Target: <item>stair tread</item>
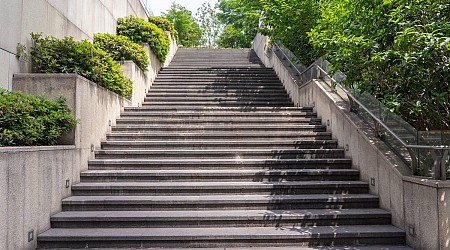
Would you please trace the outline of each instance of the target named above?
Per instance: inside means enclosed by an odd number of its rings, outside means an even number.
[[[228,163],[237,164],[237,166],[241,163],[264,163],[268,164],[283,163],[342,163],[351,163],[351,159],[344,158],[312,159],[223,159],[219,158],[217,159],[194,159],[196,160],[188,159],[95,159],[88,161],[91,163],[148,163],[172,164],[175,163],[191,163],[199,165],[200,164],[221,164]]]
[[[157,220],[172,219],[187,220],[236,219],[244,219],[248,220],[255,219],[279,220],[284,219],[314,219],[320,217],[323,219],[348,218],[375,217],[390,217],[390,213],[384,210],[377,208],[367,209],[314,209],[292,210],[218,210],[196,211],[71,211],[61,212],[51,217],[52,221],[81,220],[107,221],[112,220],[122,220],[127,221],[128,219],[139,220]]]
[[[89,196],[73,196],[63,199],[63,203],[68,204],[79,203],[83,204],[94,203],[119,203],[136,202],[144,204],[159,203],[165,203],[170,202],[170,204],[182,204],[186,202],[196,202],[194,203],[212,202],[218,204],[227,204],[237,201],[247,203],[263,202],[264,203],[280,203],[292,201],[325,202],[334,202],[356,200],[378,200],[377,196],[370,194],[314,194],[292,195],[253,195],[236,194],[232,195],[199,195],[179,196],[175,195],[167,196]]]
[[[142,189],[155,188],[164,188],[162,187],[171,188],[187,189],[214,188],[223,188],[225,187],[231,189],[249,188],[270,187],[301,187],[305,188],[322,187],[335,187],[356,186],[365,187],[369,185],[365,182],[361,181],[296,181],[274,182],[232,182],[234,181],[222,182],[218,181],[212,182],[178,182],[174,181],[162,182],[153,182],[149,181],[147,182],[81,182],[72,186],[72,189],[78,189],[76,190],[95,188],[109,189],[126,188]]]
[[[51,229],[43,233],[38,236],[40,240],[66,240],[70,238],[89,239],[94,240],[104,238],[119,240],[124,240],[132,238],[142,240],[150,240],[154,239],[165,240],[192,240],[192,236],[197,240],[201,239],[205,240],[212,239],[239,239],[243,238],[262,239],[266,237],[275,238],[314,238],[319,236],[323,238],[326,237],[336,238],[345,237],[374,237],[374,235],[388,237],[405,236],[405,232],[398,228],[391,225],[372,225],[368,226],[364,225],[347,225],[343,226],[327,226],[305,227],[242,227],[200,228],[105,228],[97,229],[84,228],[70,229],[66,228],[62,229]]]
[[[335,174],[352,174],[359,173],[359,171],[355,169],[295,169],[271,170],[233,169],[229,169],[215,170],[217,169],[207,170],[195,169],[191,170],[186,170],[88,170],[81,173],[82,176],[87,176],[106,175],[110,176],[123,175],[156,175],[160,176],[167,175],[173,175],[177,176],[182,175],[193,175],[198,174],[211,176],[218,175],[234,175],[238,176],[248,174],[261,174],[265,175],[286,174],[284,175],[293,174],[320,174],[324,173]]]

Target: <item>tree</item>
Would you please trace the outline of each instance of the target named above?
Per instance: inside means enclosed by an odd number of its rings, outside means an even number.
[[[348,75],[347,84],[356,84],[359,89],[366,91],[377,97],[394,111],[399,113],[410,123],[418,129],[437,129],[450,127],[450,97],[449,93],[450,57],[450,6],[447,0],[402,0],[398,1],[386,0],[369,1],[361,0],[332,0],[322,7],[322,17],[310,34],[310,38],[315,47],[326,52],[327,57],[335,67],[343,71]]]
[[[258,31],[259,25],[260,14],[262,10],[258,1],[254,0],[244,0],[240,1],[236,0],[221,0],[218,5],[218,10],[217,17],[219,21],[225,25],[223,32],[219,37],[217,42],[220,47],[245,48],[249,48],[253,39]]]
[[[200,40],[202,36],[202,33],[198,24],[192,15],[192,12],[188,10],[184,7],[175,3],[173,3],[170,9],[165,14],[164,12],[162,16],[173,24],[178,33],[180,46],[189,47],[193,47],[201,45]]]
[[[208,3],[204,3],[197,11],[196,17],[200,27],[202,31],[202,35],[201,44],[207,47],[216,47],[217,45],[216,39],[221,32],[222,28],[222,24],[217,18],[217,5],[213,7]]]

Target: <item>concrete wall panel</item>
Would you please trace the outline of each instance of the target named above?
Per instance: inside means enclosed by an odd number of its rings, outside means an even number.
[[[0,152],[0,249],[8,249],[8,231],[6,230],[8,226],[8,196],[9,192],[8,185],[8,161],[6,153]]]
[[[447,186],[439,190],[438,194],[439,204],[439,210],[440,236],[439,238],[441,239],[440,244],[440,249],[450,249],[450,187]]]
[[[0,5],[2,10],[0,16],[0,34],[2,34],[0,41],[0,47],[13,53],[15,53],[17,43],[21,41],[21,32],[17,32],[22,29],[22,17],[20,14],[23,8],[23,1],[0,0]]]
[[[25,205],[25,191],[23,187],[25,180],[25,157],[27,156],[19,152],[14,154],[13,157],[8,157],[8,192],[8,198],[7,202],[8,206],[8,222],[7,229],[9,237],[8,245],[8,249],[24,249],[24,237],[23,233],[24,223],[24,218],[23,213]],[[22,240],[11,240],[11,237],[18,238]]]
[[[6,52],[7,51],[0,50],[0,88],[9,89],[11,89],[11,84],[9,78],[9,73],[10,57],[10,53]]]

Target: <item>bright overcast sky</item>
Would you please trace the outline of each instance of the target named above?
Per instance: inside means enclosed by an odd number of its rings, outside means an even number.
[[[191,10],[194,16],[196,12],[199,7],[204,3],[209,3],[213,5],[218,1],[216,0],[150,0],[149,3],[154,15],[158,16],[161,15],[161,12],[165,12],[169,9],[173,2],[185,7],[186,9]]]

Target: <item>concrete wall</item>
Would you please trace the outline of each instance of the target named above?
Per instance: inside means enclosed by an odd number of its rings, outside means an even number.
[[[146,18],[146,13],[139,0],[26,0],[16,1],[14,0],[0,0],[0,35],[0,87],[8,89],[12,89],[12,77],[14,73],[25,72],[29,72],[29,65],[22,61],[20,62],[16,57],[16,48],[18,43],[25,45],[30,48],[31,42],[30,32],[36,33],[41,32],[45,35],[52,35],[57,37],[72,36],[77,40],[86,39],[92,39],[94,34],[99,32],[108,33],[115,33],[117,18],[131,14]]]
[[[71,185],[73,180],[79,177],[79,163],[81,156],[74,146],[58,146],[54,147],[28,147],[0,148],[0,250],[17,249],[36,249],[37,245],[36,236],[50,227],[49,217],[61,210],[61,199],[70,195],[70,188],[66,188],[66,180],[69,180],[69,185]],[[28,241],[29,232],[34,239]]]
[[[347,102],[324,82],[320,80],[313,80],[300,87],[290,73],[291,69],[287,68],[285,63],[267,49],[268,38],[258,35],[253,44],[254,49],[266,66],[274,68],[294,102],[298,106],[314,106],[323,123],[327,125],[328,130],[333,132],[333,138],[339,141],[339,146],[346,149],[346,156],[352,159],[353,168],[360,169],[361,179],[370,183],[370,193],[380,196],[380,207],[392,213],[392,224],[407,231],[407,243],[415,249],[450,249],[450,211],[448,203],[450,196],[450,182],[429,180],[418,177],[412,176],[412,171],[381,141],[373,136],[373,132],[356,114],[349,112]]]
[[[75,145],[77,150],[80,150],[83,160],[80,169],[83,170],[87,169],[87,159],[91,159],[94,155],[91,151],[91,147],[100,147],[100,142],[105,139],[105,135],[110,130],[110,125],[114,125],[116,119],[120,114],[124,107],[132,105],[131,101],[127,100],[112,92],[96,85],[96,84],[76,74],[31,74],[23,73],[14,75],[13,84],[13,90],[17,91],[21,91],[27,94],[38,96],[43,96],[53,99],[57,99],[61,95],[65,97],[68,105],[72,113],[79,122],[74,130],[64,140],[65,144]],[[77,182],[79,177],[73,181]]]

